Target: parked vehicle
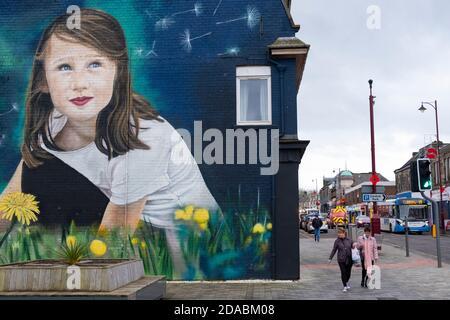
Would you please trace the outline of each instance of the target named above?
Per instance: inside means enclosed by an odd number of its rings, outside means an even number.
[[[358,215],[355,220],[355,222],[358,228],[369,227],[371,222],[371,220],[368,216],[364,215]]]
[[[340,226],[344,226],[346,225],[348,221],[347,216],[347,212],[345,208],[341,206],[339,206],[331,210],[330,217],[330,226],[331,228],[335,228]]]
[[[320,213],[320,216],[324,219],[322,219],[324,223],[326,223],[328,227],[329,227],[331,223],[331,219],[329,218],[329,214],[327,213]]]
[[[305,215],[302,220],[300,224],[300,228],[305,231],[307,231],[307,226],[311,218],[312,218],[316,215]]]
[[[312,219],[315,217],[313,216],[312,216],[307,223],[306,231],[309,233],[313,233],[314,232],[314,228],[312,225]],[[322,221],[322,225],[320,229],[321,232],[328,233],[328,225],[323,217],[320,217],[320,218]]]

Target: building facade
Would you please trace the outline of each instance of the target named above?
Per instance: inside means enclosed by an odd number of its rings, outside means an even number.
[[[0,15],[1,29],[0,98],[0,190],[3,196],[19,190],[10,183],[17,168],[22,168],[27,182],[23,191],[35,196],[42,210],[34,226],[45,228],[53,222],[61,220],[62,236],[52,235],[51,241],[37,243],[34,249],[63,242],[66,236],[76,233],[71,222],[80,227],[103,227],[110,202],[129,214],[132,201],[141,201],[144,207],[141,218],[143,235],[130,235],[129,251],[120,253],[107,237],[100,239],[108,244],[107,257],[113,258],[121,254],[143,257],[147,274],[164,274],[170,279],[192,280],[233,279],[299,279],[298,188],[298,168],[309,141],[301,140],[297,133],[297,98],[309,49],[296,35],[300,28],[292,19],[289,0],[232,1],[118,1],[73,1],[70,7],[62,1],[45,1],[24,3],[11,1],[0,2]],[[89,110],[94,93],[89,91],[96,85],[109,84],[103,91],[112,95],[90,121],[97,140],[85,147],[59,150],[52,145],[52,138],[67,128],[64,121],[58,131],[51,131],[49,123],[73,115],[56,109],[51,93],[59,89],[43,81],[39,68],[46,68],[41,59],[46,54],[47,59],[71,59],[55,66],[54,74],[63,77],[59,82],[70,94],[69,110]],[[47,166],[21,166],[21,146],[31,139],[30,132],[48,133],[45,152],[51,159]],[[45,51],[47,41],[64,42],[59,51]],[[146,118],[139,130],[151,129],[142,135],[135,132],[136,121],[145,112]],[[129,221],[126,214],[115,218],[114,224],[124,227]],[[149,112],[151,107],[169,124],[161,125]],[[135,138],[147,137],[150,142],[147,150]],[[97,54],[102,60],[79,62]],[[97,81],[98,74],[104,70],[105,82]],[[189,162],[175,162],[181,153]],[[62,37],[45,38],[56,30]],[[38,189],[43,186],[55,191],[43,193]],[[6,256],[7,246],[2,246],[0,256]],[[105,71],[107,66],[116,72],[115,76]],[[80,154],[90,151],[98,158]],[[31,259],[42,255],[32,252]],[[26,129],[31,124],[42,127]],[[77,155],[80,161],[72,163]],[[99,170],[90,170],[95,164]]]
[[[361,189],[368,184],[370,184],[370,179],[373,173],[354,173],[348,170],[344,170],[334,177],[330,178],[324,178],[323,185],[320,191],[321,210],[324,212],[328,212],[338,204],[345,205],[353,205],[363,202],[357,200],[361,198]],[[384,184],[389,187],[388,192],[392,192],[395,187],[393,182],[391,183],[383,176],[381,174],[377,174],[380,180],[379,186],[380,185]]]

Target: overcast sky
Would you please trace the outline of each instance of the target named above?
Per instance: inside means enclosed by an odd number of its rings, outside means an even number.
[[[402,166],[414,152],[435,137],[434,109],[430,108],[423,114],[418,111],[421,101],[438,101],[441,141],[450,142],[450,18],[450,2],[445,0],[341,0],[293,0],[292,13],[295,23],[302,25],[297,37],[311,46],[298,96],[298,125],[299,139],[311,141],[302,161],[299,172],[301,188],[315,189],[314,179],[318,178],[318,187],[322,187],[322,176],[333,176],[333,170],[343,169],[347,162],[347,168],[354,172],[371,172],[368,85],[368,79],[374,79],[376,147],[377,172],[394,181],[394,170]],[[372,16],[366,12],[370,5],[378,5],[381,14],[380,29],[368,29],[367,20]]]

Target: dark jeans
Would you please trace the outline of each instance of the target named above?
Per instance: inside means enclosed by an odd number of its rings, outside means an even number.
[[[365,285],[367,285],[367,269],[365,268],[365,264],[362,253],[361,255],[361,260],[362,274],[362,278],[361,283]],[[373,266],[374,262],[372,259],[372,264]]]
[[[351,262],[339,262],[340,272],[341,270],[341,276],[342,282],[344,287],[347,286],[349,279],[350,281],[352,264]]]
[[[315,228],[314,231],[314,235],[315,241],[320,241],[320,228]]]

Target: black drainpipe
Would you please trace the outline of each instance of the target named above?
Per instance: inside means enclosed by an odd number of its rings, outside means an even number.
[[[270,53],[267,54],[267,60],[271,63],[275,65],[279,73],[280,98],[280,123],[279,136],[280,138],[285,135],[284,130],[285,125],[284,114],[284,75],[286,68],[286,66],[270,58]],[[271,253],[272,261],[272,278],[275,278],[276,274],[276,253],[274,249],[277,235],[276,234],[276,228],[273,228],[272,239],[272,255]],[[274,220],[274,216],[276,209],[276,194],[275,179],[275,175],[272,175],[271,201],[272,221]]]
[[[275,65],[279,73],[279,77],[280,97],[280,138],[284,136],[285,134],[285,102],[284,75],[287,68],[286,66],[270,58],[268,52],[268,56],[267,58],[269,62]]]

